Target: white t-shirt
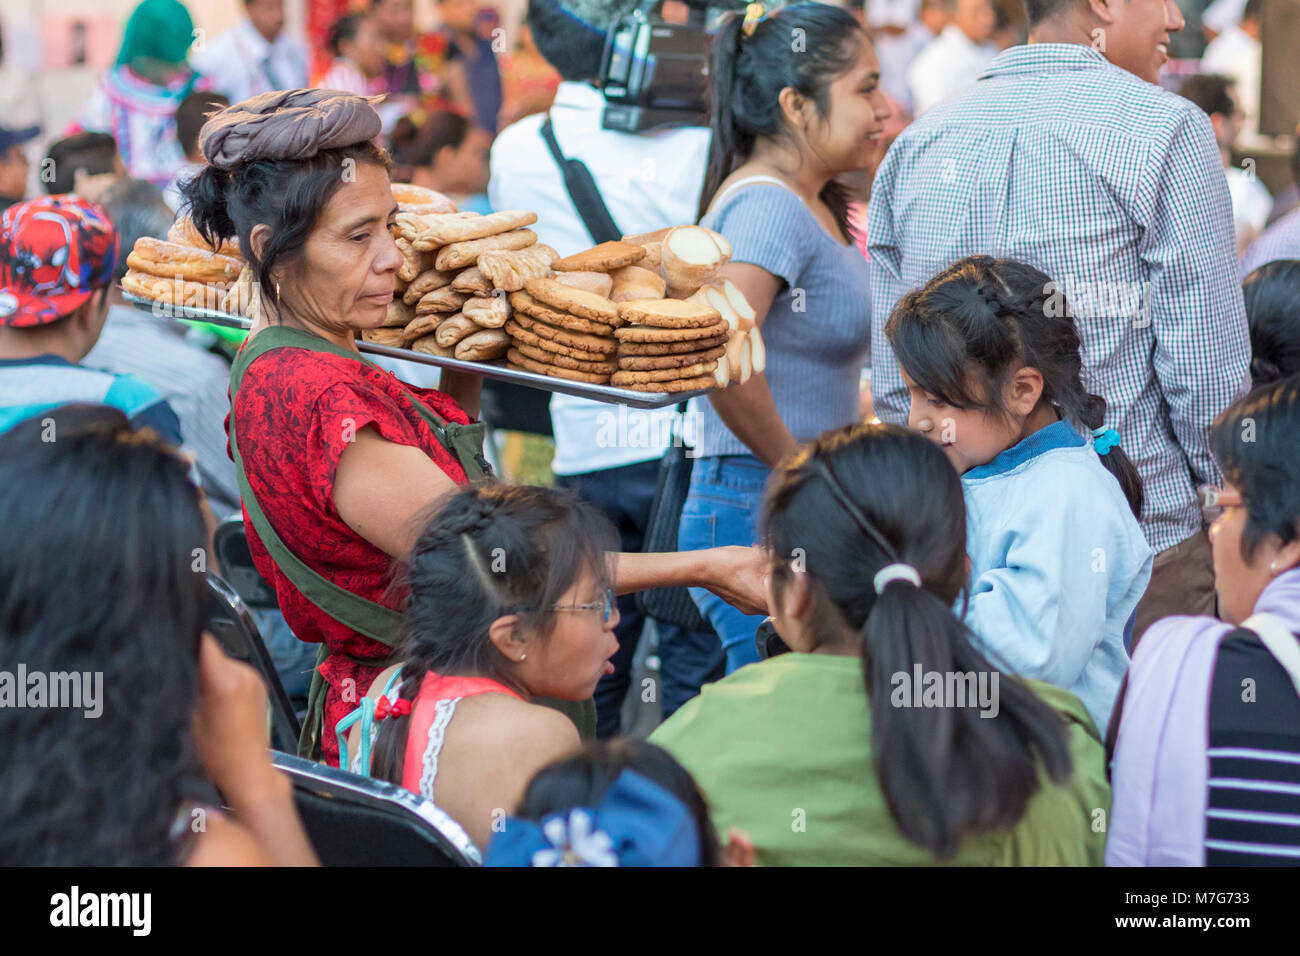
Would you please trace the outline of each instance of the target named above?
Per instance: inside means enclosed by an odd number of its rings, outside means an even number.
[[[973,84],[999,52],[993,43],[976,44],[956,25],[949,23],[912,61],[907,73],[908,84],[911,91],[914,115],[917,115],[963,91]]]
[[[1233,78],[1237,100],[1243,113],[1242,136],[1249,137],[1258,134],[1258,124],[1262,63],[1262,48],[1260,42],[1252,38],[1236,25],[1229,27],[1207,45],[1200,63],[1200,72],[1224,75]]]
[[[633,134],[601,129],[604,95],[587,83],[561,82],[550,113],[556,139],[565,158],[580,160],[587,166],[617,227],[626,235],[652,231],[668,226],[694,223],[707,160],[709,130],[701,127],[670,127]],[[493,210],[524,209],[535,211],[539,219],[531,228],[563,257],[589,248],[594,244],[569,196],[560,173],[540,133],[545,113],[524,118],[500,133],[491,150],[489,196]],[[570,475],[615,468],[661,457],[669,442],[676,406],[646,411],[552,393],[550,407],[556,450],[552,466],[556,475]]]
[[[1255,175],[1240,167],[1230,165],[1226,170],[1232,205],[1235,230],[1239,243],[1246,235],[1256,235],[1265,229],[1273,204],[1271,194]]]

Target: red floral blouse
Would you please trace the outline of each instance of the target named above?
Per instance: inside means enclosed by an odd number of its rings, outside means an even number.
[[[285,544],[307,565],[334,584],[371,601],[395,608],[399,604],[388,592],[395,561],[352,530],[340,516],[331,497],[336,469],[341,453],[360,429],[372,425],[388,441],[420,448],[458,485],[467,481],[460,463],[439,441],[402,391],[408,390],[449,422],[465,424],[470,420],[453,399],[442,392],[406,385],[386,370],[363,366],[349,358],[283,347],[257,358],[246,372],[233,406],[247,478],[258,502]],[[322,758],[337,766],[338,750],[334,725],[354,709],[382,668],[350,660],[384,658],[390,653],[387,647],[342,625],[310,603],[272,561],[245,511],[245,522],[253,563],[275,590],[285,620],[299,640],[327,645],[331,653],[318,669],[328,685],[324,706]]]

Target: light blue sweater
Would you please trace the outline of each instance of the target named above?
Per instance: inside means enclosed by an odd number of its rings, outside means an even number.
[[[1067,422],[1056,422],[962,476],[967,512],[968,549],[971,560],[970,603],[964,620],[975,633],[980,650],[1010,672],[1054,684],[1078,695],[1104,734],[1120,683],[1130,663],[1124,639],[1151,575],[1153,555],[1116,479],[1105,469],[1092,447]]]

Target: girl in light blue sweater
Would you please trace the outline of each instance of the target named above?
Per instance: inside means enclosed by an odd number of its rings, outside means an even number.
[[[1063,294],[1047,275],[1021,262],[980,256],[960,260],[899,301],[885,328],[911,394],[909,424],[940,445],[961,475],[967,508],[970,591],[965,617],[983,652],[1012,672],[1058,685],[1079,695],[1103,733],[1129,661],[1126,646],[1137,606],[1149,581],[1153,556],[1137,521],[1142,505],[1142,488],[1136,470],[1119,445],[1119,433],[1104,424],[1107,403],[1082,385],[1079,337]]]

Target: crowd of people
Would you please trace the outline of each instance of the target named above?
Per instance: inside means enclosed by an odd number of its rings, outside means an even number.
[[[1234,144],[1257,123],[1259,73],[1201,72],[1166,90],[1160,73],[1184,18],[1172,0],[1025,0],[1023,12],[986,0],[921,0],[911,12],[810,3],[726,12],[709,29],[707,125],[605,130],[598,78],[609,29],[633,3],[529,0],[526,43],[502,54],[473,0],[436,0],[437,32],[417,32],[410,0],[375,0],[340,14],[319,51],[286,32],[283,0],[244,0],[241,23],[192,51],[193,22],[180,0],[142,0],[124,27],[120,54],[71,128],[47,147],[42,197],[26,198],[33,127],[0,128],[0,690],[0,860],[32,864],[315,864],[317,852],[266,746],[267,688],[208,633],[206,593],[216,522],[242,518],[252,562],[277,599],[256,621],[285,691],[305,715],[300,755],[419,793],[459,823],[488,865],[1246,865],[1299,863],[1300,637],[1300,214],[1232,163]],[[484,423],[503,407],[476,374],[448,369],[419,383],[361,355],[360,333],[384,324],[399,267],[392,182],[429,186],[471,211],[533,209],[538,237],[565,257],[606,239],[699,221],[733,249],[722,271],[752,307],[769,351],[767,369],[740,385],[640,415],[642,440],[602,438],[610,405],[536,391],[554,447],[553,487],[500,482],[484,453]],[[137,238],[164,236],[182,215],[213,248],[235,241],[254,271],[261,308],[246,339],[232,346],[126,303],[117,286]],[[693,447],[674,551],[647,548],[667,453],[690,419]],[[36,702],[11,676],[18,673],[102,675],[101,715]],[[637,650],[656,640],[658,726],[643,740],[623,724]],[[655,620],[637,593],[688,588],[695,621]],[[573,162],[583,165],[615,234],[600,236],[570,187]],[[1258,47],[1258,0],[1249,0],[1213,43]]]

